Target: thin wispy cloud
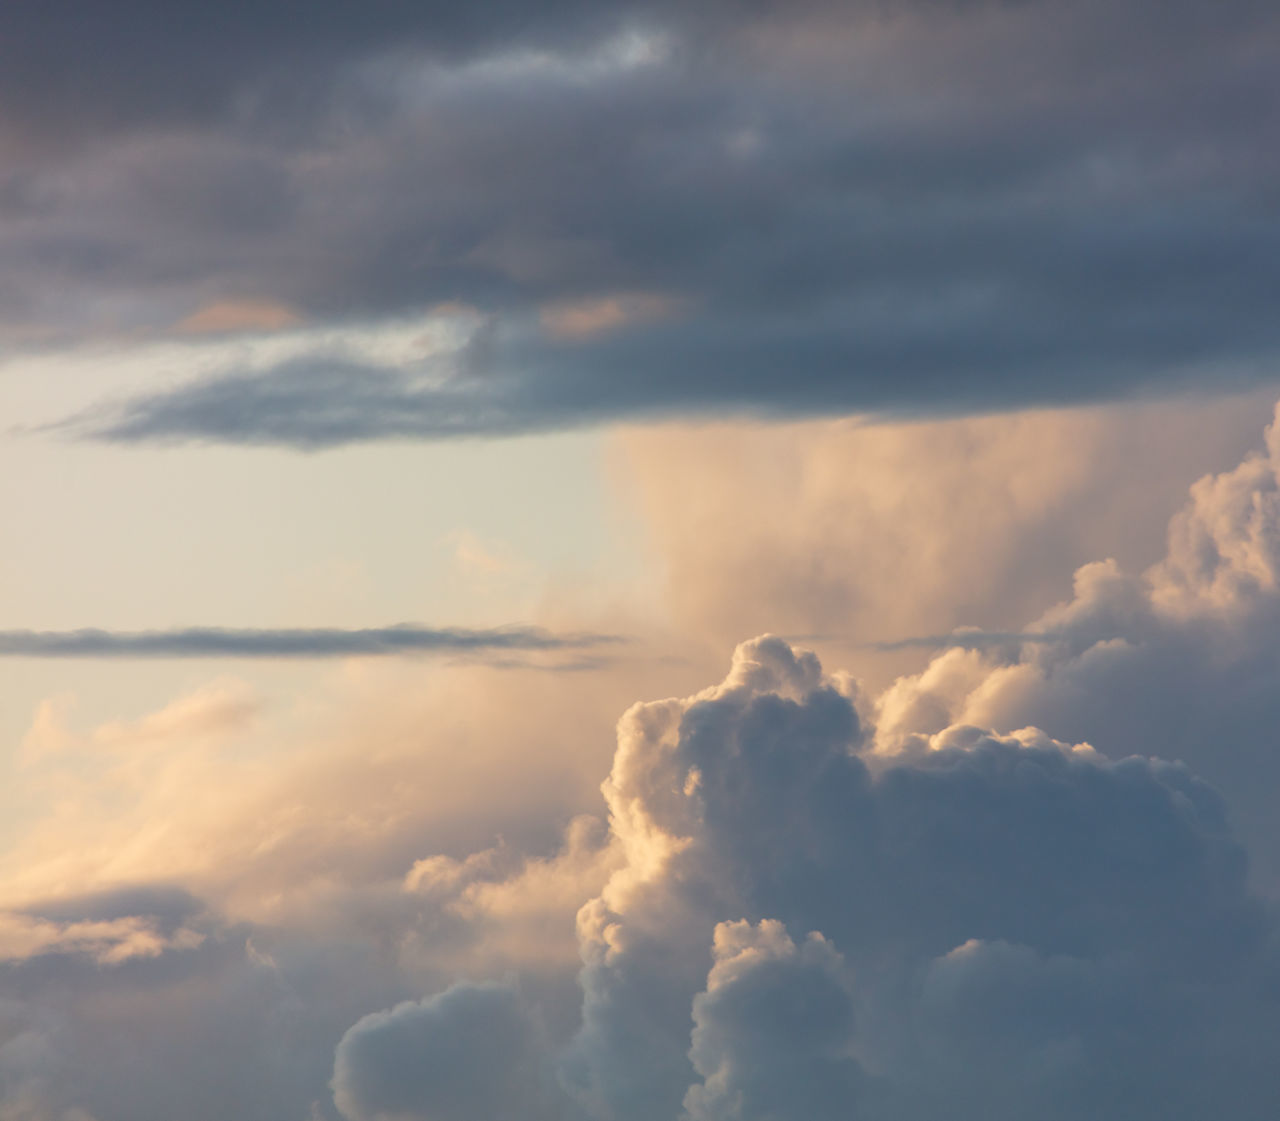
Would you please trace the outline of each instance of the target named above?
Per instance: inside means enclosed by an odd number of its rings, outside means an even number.
[[[814,643],[828,646],[847,647],[880,652],[890,652],[915,649],[982,649],[1015,645],[1052,643],[1069,636],[1063,631],[1016,631],[986,630],[979,628],[961,628],[948,633],[909,635],[894,639],[867,641],[845,634],[812,632],[780,635],[783,640],[792,643]]]
[[[573,651],[605,647],[626,641],[619,635],[588,633],[559,634],[537,627],[506,627],[489,629],[433,628],[405,624],[376,628],[239,628],[195,627],[166,630],[116,631],[87,628],[67,631],[0,630],[0,656],[39,658],[240,658],[308,659],[365,656],[498,654]]]
[[[861,644],[867,649],[883,652],[888,652],[911,649],[983,649],[993,647],[1026,644],[1044,644],[1056,642],[1066,637],[1062,632],[1044,631],[1036,632],[968,630],[961,630],[946,634],[908,636],[897,639]]]

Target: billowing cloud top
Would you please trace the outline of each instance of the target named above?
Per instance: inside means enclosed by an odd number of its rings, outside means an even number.
[[[1280,846],[1271,826],[1280,759],[1270,747],[1270,733],[1280,716],[1275,674],[1280,662],[1280,424],[1272,422],[1264,451],[1251,454],[1234,469],[1201,479],[1192,488],[1188,502],[1169,523],[1167,556],[1142,574],[1129,574],[1110,559],[1087,564],[1076,572],[1074,594],[1027,627],[1029,634],[939,654],[923,671],[900,680],[878,700],[879,749],[891,754],[956,721],[1010,729],[1032,724],[1052,728],[1057,735],[1085,740],[1113,756],[1133,752],[1185,761],[1227,794],[1239,829],[1249,842],[1263,879],[1280,883]],[[955,639],[967,646],[963,631]]]
[[[468,341],[432,359],[357,355],[332,331],[290,356],[237,362],[76,418],[76,428],[112,440],[205,440],[317,447],[360,440],[510,433],[674,413],[796,414],[969,409],[1108,397],[1147,388],[1271,376],[1280,336],[1268,299],[1278,284],[1274,144],[1280,16],[1263,0],[1118,4],[1096,0],[888,4],[651,2],[310,5],[304,27],[292,5],[124,4],[63,0],[6,11],[0,43],[0,123],[6,170],[0,189],[0,301],[11,332],[42,340],[172,327],[195,333],[384,323],[436,309],[466,318]]]
[[[636,704],[623,715],[605,792],[607,829],[575,821],[559,854],[521,861],[503,850],[419,859],[399,882],[330,883],[331,907],[271,926],[232,923],[180,891],[119,891],[28,907],[2,916],[0,978],[15,998],[0,1007],[0,1066],[7,1105],[36,1120],[162,1118],[177,1094],[194,1121],[237,1113],[375,1121],[486,1121],[505,1115],[548,1121],[929,1121],[943,1115],[967,1121],[1199,1119],[1213,1114],[1265,1121],[1280,1090],[1273,1047],[1280,1025],[1275,915],[1249,888],[1246,859],[1219,795],[1183,765],[1138,756],[1116,760],[1029,727],[1005,736],[963,724],[907,739],[892,756],[879,751],[869,703],[846,677],[826,674],[815,655],[766,636],[739,646],[725,680],[692,696]],[[556,907],[567,929],[577,902],[578,972],[547,964],[530,908]],[[534,934],[513,944],[496,976],[482,950],[504,928]],[[435,995],[405,999],[415,957],[426,960]],[[206,1039],[238,1079],[190,1091],[211,1069]]]
[[[621,865],[577,916],[583,963],[581,1024],[564,1047],[551,1047],[516,991],[467,986],[360,1021],[339,1044],[334,1085],[338,1105],[351,1120],[475,1121],[510,1113],[601,1121],[803,1121],[843,1119],[1201,1117],[1208,1109],[1261,1120],[1279,1088],[1273,1063],[1255,1046],[1259,1031],[1271,1039],[1279,1012],[1270,919],[1245,886],[1244,854],[1231,838],[1219,798],[1181,766],[1135,758],[1116,763],[1030,729],[1010,738],[954,726],[922,754],[873,770],[861,756],[869,740],[846,684],[826,678],[814,657],[768,637],[740,646],[725,682],[691,698],[637,705],[621,720],[615,765],[604,787]],[[561,1081],[549,1104],[548,1070],[555,1064]]]

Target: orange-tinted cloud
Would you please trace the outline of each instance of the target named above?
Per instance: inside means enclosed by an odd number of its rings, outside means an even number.
[[[960,625],[1016,629],[1061,597],[1076,567],[1104,555],[1141,568],[1163,551],[1167,520],[1198,473],[1228,466],[1255,440],[1261,398],[1235,399],[1048,411],[889,425],[823,420],[781,425],[739,423],[664,426],[626,431],[613,438],[617,483],[638,506],[653,551],[651,570],[664,575],[667,609],[681,628],[724,645],[763,631],[840,640],[840,662],[867,674],[872,660],[856,644],[950,631]],[[878,665],[918,666],[918,653],[878,659]]]
[[[661,293],[634,292],[614,294],[554,304],[543,308],[539,316],[543,326],[553,337],[566,340],[584,339],[612,332],[633,325],[652,322],[674,316],[681,311],[683,304],[679,299]]]
[[[280,331],[297,325],[302,321],[298,313],[281,304],[269,301],[239,300],[223,300],[205,305],[178,323],[176,329],[185,334],[205,334],[265,332]]]

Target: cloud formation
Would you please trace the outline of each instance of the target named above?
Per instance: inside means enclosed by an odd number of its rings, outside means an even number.
[[[514,990],[458,988],[357,1024],[338,1051],[338,1105],[354,1121],[383,1117],[482,1121],[512,1095],[544,1085],[528,1073],[558,1063],[562,1091],[551,1116],[597,1120],[766,1121],[857,1116],[871,1119],[988,1118],[1195,1118],[1216,1103],[1234,1116],[1262,1120],[1280,1084],[1258,1038],[1274,1039],[1280,1008],[1271,982],[1277,962],[1271,916],[1246,886],[1245,855],[1231,834],[1220,798],[1182,766],[1136,757],[1117,762],[1031,729],[1004,738],[961,725],[934,736],[927,751],[886,762],[866,753],[872,741],[847,682],[826,677],[813,655],[767,637],[740,646],[726,681],[695,696],[636,705],[623,718],[606,794],[612,844],[624,858],[600,894],[580,910],[582,1021],[564,1045],[548,1038],[527,1055],[533,1034]],[[468,1049],[470,1014],[443,1010],[471,1004],[503,1008],[502,1023]],[[512,1048],[522,1091],[487,1075]],[[418,1081],[442,1053],[453,1059],[434,1079]]]
[[[1164,554],[1168,519],[1185,500],[1187,481],[1234,465],[1256,444],[1260,417],[1271,411],[1275,400],[1259,393],[1213,401],[1185,400],[892,424],[833,419],[781,425],[663,425],[623,431],[610,438],[611,462],[623,494],[641,510],[669,609],[680,625],[727,650],[748,634],[768,632],[794,636],[880,689],[898,674],[919,670],[919,659],[908,651],[893,657],[868,645],[973,628],[994,634],[1017,633],[1063,595],[1077,567],[1110,554],[1126,567],[1142,569]]]
[[[618,636],[601,634],[555,634],[538,627],[509,627],[488,629],[428,628],[410,623],[380,628],[234,628],[200,627],[138,632],[86,629],[71,631],[0,631],[0,656],[47,658],[71,657],[316,658],[405,655],[431,653],[448,654],[558,651],[599,647],[624,641]]]
[[[368,1015],[348,1031],[338,1047],[333,1083],[336,1105],[351,1121],[379,1121],[391,1117],[407,1121],[478,1121],[482,1118],[521,1116],[532,1121],[564,1121],[566,1104],[550,1069],[544,1069],[547,1054],[537,1027],[513,990],[502,986],[461,984],[423,1002],[407,1002],[387,1012]]]
[[[209,307],[274,308],[339,329],[465,304],[479,317],[474,343],[438,365],[355,362],[339,341],[265,368],[227,367],[94,410],[81,429],[111,441],[204,441],[319,447],[366,440],[501,435],[652,416],[955,412],[1122,397],[1139,391],[1272,378],[1280,337],[1265,294],[1275,289],[1278,229],[1273,210],[1277,14],[1261,0],[1225,0],[1209,14],[1193,3],[861,4],[559,3],[517,16],[509,4],[379,6],[356,22],[340,4],[321,4],[304,34],[278,3],[253,16],[135,3],[106,21],[83,0],[7,15],[4,116],[10,158],[0,197],[0,306],[10,309],[8,329],[66,341],[188,322]]]
[[[45,957],[84,957],[101,966],[112,966],[138,959],[157,958],[168,953],[195,950],[206,940],[205,919],[199,901],[179,890],[133,889],[59,900],[18,911],[0,911],[0,964],[10,965]]]
[[[76,737],[49,712],[30,751],[38,780],[57,792],[58,813],[9,854],[5,875],[10,953],[0,972],[0,1101],[32,1118],[157,1121],[238,1116],[485,1121],[515,1105],[546,1121],[795,1121],[853,1116],[875,1121],[1023,1121],[1267,1119],[1280,1090],[1273,1058],[1280,1025],[1274,882],[1262,874],[1276,850],[1271,752],[1280,445],[1273,426],[1265,450],[1199,482],[1172,521],[1165,558],[1137,577],[1106,561],[1083,567],[1073,598],[1028,625],[1035,640],[948,651],[878,694],[775,636],[742,643],[719,685],[629,707],[619,723],[602,818],[574,778],[599,775],[602,691],[635,683],[503,680],[500,704],[478,667],[447,667],[439,680],[394,660],[377,669],[401,675],[342,729],[325,709],[288,759],[263,760],[238,741],[266,719],[264,705],[234,688],[199,693],[148,717]],[[182,883],[192,895],[82,894],[128,874],[136,881]]]
[[[877,701],[880,748],[887,753],[909,747],[915,737],[957,721],[1008,730],[1034,723],[1066,738],[1086,740],[1113,757],[1135,752],[1183,760],[1223,790],[1268,882],[1280,874],[1280,850],[1271,823],[1271,797],[1280,779],[1280,756],[1272,748],[1268,731],[1280,717],[1275,683],[1280,651],[1276,638],[1280,607],[1280,427],[1269,426],[1264,451],[1250,453],[1236,468],[1201,478],[1169,525],[1166,556],[1141,574],[1128,573],[1112,560],[1087,563],[1076,572],[1073,595],[1027,626],[1032,638],[940,654],[923,670],[900,680]]]
[[[694,998],[691,1060],[702,1081],[689,1089],[684,1102],[689,1121],[728,1121],[735,1118],[796,1116],[831,1121],[850,1116],[862,1097],[865,1076],[853,1054],[855,1000],[842,959],[819,934],[812,934],[798,949],[777,920],[765,920],[755,927],[744,921],[717,924],[713,940],[714,959],[705,991]]]
[[[931,1121],[942,1113],[964,1120],[1200,1119],[1215,1107],[1243,1121],[1263,1121],[1279,1089],[1272,1057],[1280,1018],[1274,917],[1248,886],[1247,860],[1219,795],[1182,765],[1138,756],[1117,761],[1029,728],[1004,736],[961,724],[918,736],[893,757],[878,752],[873,703],[845,675],[827,675],[814,655],[767,636],[739,646],[725,680],[692,696],[636,704],[623,715],[605,792],[608,825],[579,818],[558,852],[520,846],[375,860],[321,860],[325,892],[236,923],[191,896],[118,892],[25,909],[51,937],[0,969],[17,1031],[41,1046],[14,1050],[9,1085],[39,1121],[79,1108],[100,1121],[167,1118],[174,1093],[192,1095],[183,1116],[342,1116],[351,1121],[482,1121],[516,1109],[546,1121],[806,1121],[855,1115],[875,1121]],[[335,843],[406,849],[369,820],[343,823]],[[568,938],[577,912],[579,968],[545,952],[547,941]],[[223,845],[215,857],[249,867],[271,854],[253,834],[248,858]],[[207,1086],[210,1039],[219,1039],[219,1083]],[[51,985],[73,994],[52,1020]],[[165,939],[134,953],[143,926]],[[365,799],[348,784],[347,818]],[[144,1078],[127,1055],[148,1056]]]

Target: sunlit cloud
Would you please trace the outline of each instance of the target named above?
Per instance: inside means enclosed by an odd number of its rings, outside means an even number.
[[[269,302],[239,301],[222,301],[206,305],[179,322],[176,331],[189,334],[211,334],[245,332],[273,332],[296,326],[300,321],[297,313],[282,305]]]

